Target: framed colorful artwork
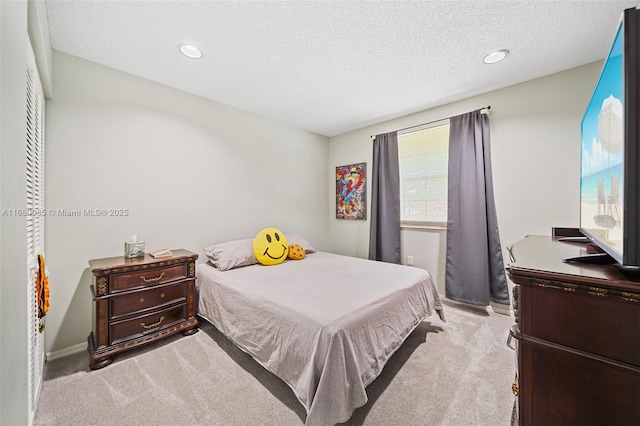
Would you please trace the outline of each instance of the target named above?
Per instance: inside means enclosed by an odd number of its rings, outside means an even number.
[[[336,167],[336,218],[341,219],[366,220],[366,163],[354,164]]]

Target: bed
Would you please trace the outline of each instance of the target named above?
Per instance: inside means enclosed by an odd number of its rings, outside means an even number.
[[[367,403],[366,387],[379,375],[387,361],[420,322],[435,311],[444,319],[440,299],[430,275],[422,269],[344,256],[318,251],[299,261],[289,260],[273,267],[256,264],[223,271],[217,269],[207,262],[196,267],[199,315],[217,328],[240,348],[252,356],[256,361],[287,383],[307,412],[305,426],[331,425],[348,420],[355,409]]]

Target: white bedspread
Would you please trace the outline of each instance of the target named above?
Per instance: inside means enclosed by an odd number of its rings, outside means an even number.
[[[316,252],[299,261],[290,260],[275,266],[254,265],[222,272],[207,264],[198,265],[196,274],[199,293],[199,313],[261,364],[288,384],[307,411],[306,426],[333,425],[347,420],[354,410],[367,402],[365,387],[377,377],[387,361],[418,324],[435,310],[442,312],[440,298],[429,274],[422,269],[320,252]]]

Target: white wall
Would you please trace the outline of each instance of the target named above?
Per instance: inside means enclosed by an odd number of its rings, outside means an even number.
[[[46,180],[46,209],[129,209],[127,217],[64,217],[47,215],[46,222],[47,259],[50,271],[51,308],[47,316],[47,351],[55,351],[85,343],[92,326],[91,275],[87,263],[89,259],[122,255],[124,242],[135,232],[146,244],[146,249],[185,248],[201,255],[199,262],[205,261],[202,248],[213,243],[242,238],[253,238],[263,227],[274,226],[286,232],[303,234],[320,250],[328,247],[327,189],[325,175],[328,165],[328,138],[288,126],[59,52],[53,52],[53,99],[47,103]]]
[[[449,117],[490,105],[491,139],[494,185],[499,229],[503,248],[529,234],[549,234],[553,226],[578,226],[579,196],[580,123],[598,77],[602,64],[598,62],[513,86],[334,137],[330,139],[329,172],[331,183],[329,194],[330,233],[331,249],[336,252],[361,257],[368,257],[369,220],[360,222],[335,220],[334,166],[367,161],[369,177],[372,163],[372,144],[370,136]],[[406,255],[414,256],[414,265],[427,269],[432,273],[440,291],[444,293],[444,259],[446,248],[446,231],[402,229],[402,262],[406,263]]]
[[[1,273],[0,292],[0,425],[29,424],[28,366],[28,335],[26,233],[26,221],[24,217],[1,215],[0,220],[0,269]],[[23,209],[26,205],[26,101],[25,90],[26,86],[27,20],[27,2],[0,2],[0,87],[1,99],[0,122],[0,209]]]

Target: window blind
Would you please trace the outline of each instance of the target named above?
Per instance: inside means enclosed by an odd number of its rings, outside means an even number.
[[[421,225],[419,226],[447,224],[447,213],[448,167],[449,119],[414,128],[408,131],[398,132],[398,144],[400,179],[401,222],[404,226]]]

